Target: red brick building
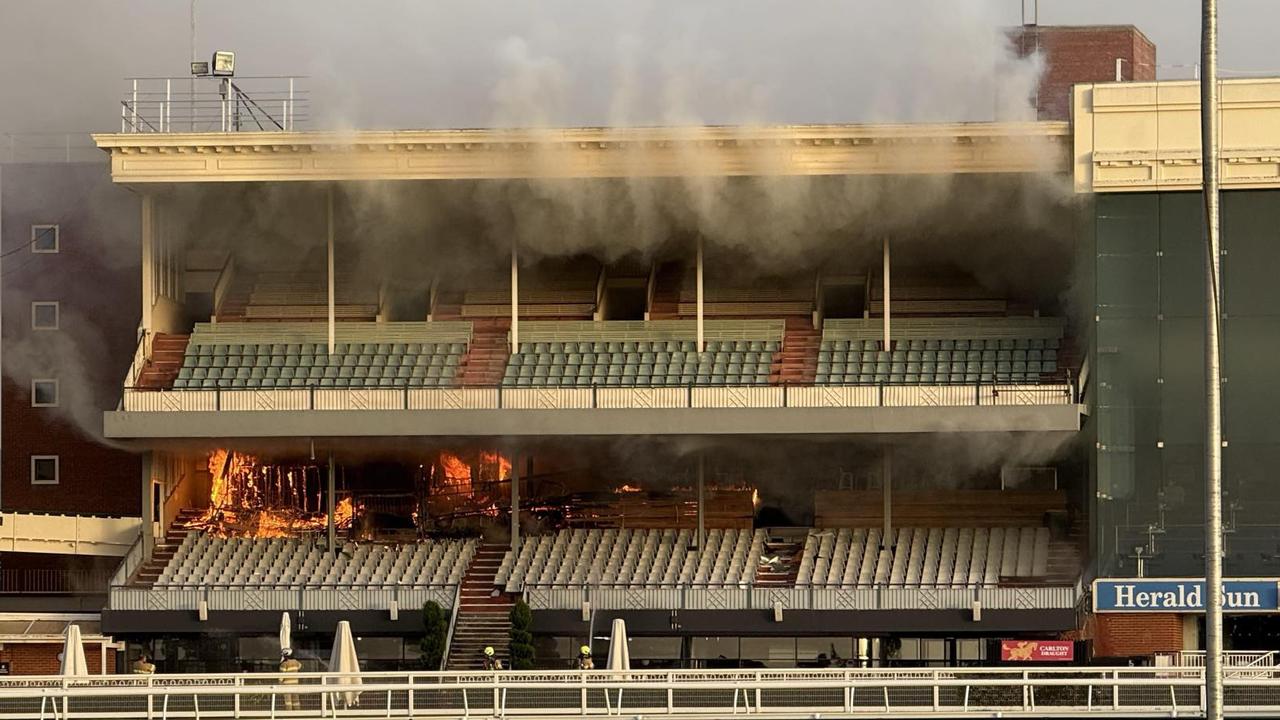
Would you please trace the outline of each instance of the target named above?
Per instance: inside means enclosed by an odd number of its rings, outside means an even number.
[[[1011,30],[1010,36],[1019,58],[1039,54],[1043,56],[1045,65],[1035,100],[1038,118],[1042,120],[1066,120],[1070,117],[1071,89],[1074,84],[1087,82],[1128,81],[1154,81],[1156,77],[1156,47],[1142,32],[1132,25],[1106,26],[1049,26],[1027,25]]]

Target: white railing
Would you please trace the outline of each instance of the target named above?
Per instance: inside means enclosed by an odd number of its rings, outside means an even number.
[[[295,411],[310,410],[540,410],[583,409],[731,409],[1010,406],[1067,406],[1075,403],[1075,391],[1071,384],[1039,385],[978,385],[718,386],[512,388],[508,387],[384,388],[221,389],[160,391],[125,388],[121,408],[128,412]]]
[[[592,609],[609,610],[652,609],[771,609],[777,604],[790,610],[971,610],[975,604],[985,609],[1073,609],[1079,600],[1079,588],[1074,586],[1016,587],[983,586],[963,587],[892,587],[754,586],[749,584],[691,585],[672,584],[618,585],[603,584],[529,583],[523,586],[524,598],[531,608],[539,610],[577,610],[589,602]]]
[[[111,610],[138,611],[169,610],[199,610],[202,601],[207,609],[232,611],[261,610],[281,611],[300,610],[328,611],[385,610],[396,608],[420,608],[429,600],[434,600],[445,608],[451,608],[457,589],[452,585],[391,584],[323,584],[301,585],[229,585],[209,584],[198,586],[160,586],[148,587],[114,586],[110,588],[108,606]]]
[[[242,77],[174,77],[130,78],[121,105],[121,133],[277,131],[295,131],[298,122],[306,123],[309,119],[309,95],[301,86],[301,77]]]
[[[983,668],[842,670],[509,672],[334,673],[114,676],[82,678],[50,677],[0,678],[0,716],[14,720],[57,718],[237,718],[316,717],[449,718],[622,716],[719,717],[740,714],[779,718],[868,716],[931,717],[1193,716],[1204,710],[1202,668],[1121,668],[1069,667],[1049,669]],[[1280,677],[1268,672],[1256,678],[1226,677],[1225,707],[1229,714],[1251,717],[1280,717]]]
[[[113,557],[126,555],[139,536],[141,521],[139,517],[109,517],[31,513],[0,513],[0,552],[52,553]]]

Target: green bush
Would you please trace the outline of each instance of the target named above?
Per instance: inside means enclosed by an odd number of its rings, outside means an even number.
[[[429,670],[437,670],[441,668],[448,630],[448,622],[443,608],[436,601],[427,601],[423,607],[423,613],[424,635],[420,644],[421,656],[424,667]]]
[[[511,669],[518,670],[529,670],[534,668],[534,654],[533,637],[530,631],[532,623],[532,614],[530,608],[523,600],[519,600],[513,608],[510,614],[511,629],[509,650],[510,654]]]

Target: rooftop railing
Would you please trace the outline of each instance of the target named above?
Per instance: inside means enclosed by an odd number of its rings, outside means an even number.
[[[303,77],[265,77],[141,77],[128,79],[128,88],[121,102],[121,133],[193,133],[259,131],[291,131],[308,122],[310,106],[308,92],[300,87]]]

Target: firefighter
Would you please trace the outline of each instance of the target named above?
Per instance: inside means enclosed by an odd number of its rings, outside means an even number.
[[[147,653],[142,652],[132,665],[132,673],[142,675],[152,675],[155,671],[155,665],[151,662]]]
[[[483,654],[482,661],[484,670],[491,671],[501,670],[501,661],[496,657],[494,648],[491,646],[486,646],[483,650]]]
[[[590,647],[586,645],[580,646],[580,652],[577,659],[578,669],[581,670],[594,670],[594,665]]]
[[[295,676],[301,669],[302,665],[298,660],[292,657],[292,651],[287,648],[281,650],[281,659],[277,670],[283,675],[280,681],[282,685],[299,685],[299,679]],[[300,708],[299,697],[295,694],[290,693],[284,695],[285,709],[290,710],[295,710]]]

